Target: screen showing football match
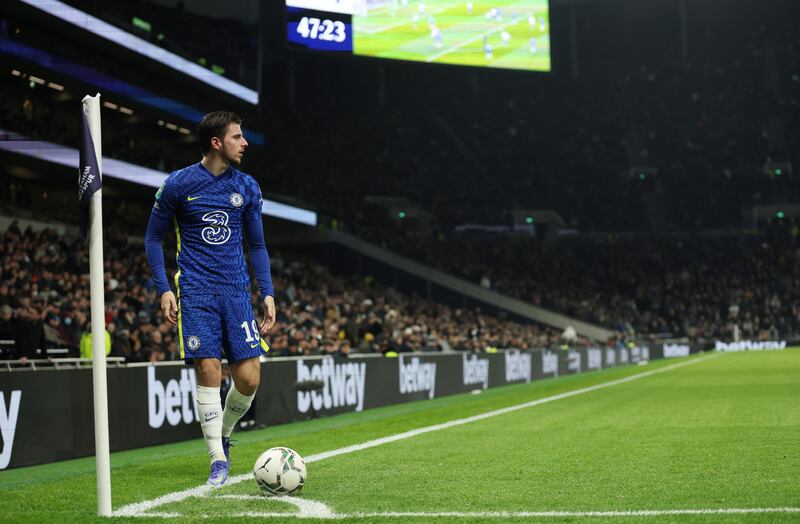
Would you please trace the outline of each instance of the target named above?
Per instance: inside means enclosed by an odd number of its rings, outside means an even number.
[[[287,38],[292,47],[382,58],[445,64],[539,71],[551,71],[548,0],[287,0]]]

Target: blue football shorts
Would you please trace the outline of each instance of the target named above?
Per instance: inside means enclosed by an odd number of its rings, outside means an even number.
[[[260,356],[269,350],[268,344],[260,337],[249,294],[233,295],[208,295],[180,296],[178,300],[178,333],[181,355],[188,365],[198,358],[227,358],[229,364]]]

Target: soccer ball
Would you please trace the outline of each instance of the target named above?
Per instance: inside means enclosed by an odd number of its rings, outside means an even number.
[[[253,473],[256,481],[263,495],[268,496],[275,495],[279,496],[301,493],[307,474],[305,462],[301,456],[292,449],[281,447],[274,447],[261,454],[255,463]]]

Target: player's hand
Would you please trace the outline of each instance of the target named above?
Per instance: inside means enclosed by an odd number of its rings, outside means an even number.
[[[276,318],[274,297],[268,295],[264,300],[264,318],[260,324],[259,328],[262,335],[265,335],[274,325]]]
[[[178,308],[176,298],[172,291],[168,291],[161,295],[161,307],[164,317],[170,324],[175,325],[177,324],[177,318]]]

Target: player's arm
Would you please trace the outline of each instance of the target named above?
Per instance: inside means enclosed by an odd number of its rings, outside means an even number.
[[[276,316],[275,312],[274,291],[271,276],[269,257],[265,242],[263,226],[261,216],[261,199],[259,191],[249,204],[244,216],[244,225],[250,253],[250,258],[258,285],[259,293],[265,308],[264,318],[260,324],[260,331],[264,334],[271,329],[275,322]]]
[[[177,301],[169,285],[165,268],[162,246],[162,239],[170,224],[175,208],[174,188],[168,179],[156,194],[156,202],[152,210],[145,236],[145,251],[152,273],[164,316],[172,325],[177,324]]]

